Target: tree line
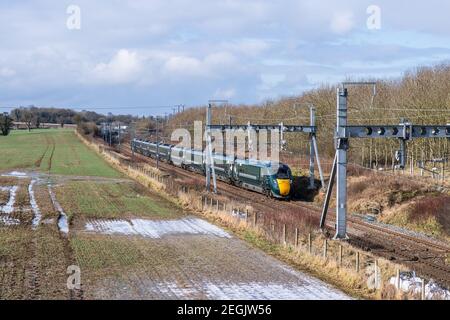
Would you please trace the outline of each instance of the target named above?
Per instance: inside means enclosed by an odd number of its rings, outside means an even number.
[[[118,121],[122,123],[127,124],[138,120],[138,117],[131,115],[113,115],[111,112],[106,115],[87,110],[77,111],[67,108],[56,108],[29,106],[15,108],[9,113],[2,114],[0,118],[0,129],[3,135],[7,135],[12,127],[14,122],[20,122],[24,123],[28,130],[42,127],[44,123],[58,124],[62,127],[67,124],[75,124],[87,128],[91,131],[98,125],[103,122],[114,122]]]
[[[416,125],[445,125],[450,123],[450,64],[440,64],[432,67],[420,67],[407,72],[401,78],[395,79],[346,79],[346,81],[376,81],[377,85],[376,95],[372,102],[373,91],[371,87],[349,87],[349,125],[376,124],[384,125],[397,124],[404,118]],[[336,95],[337,85],[324,85],[296,96],[266,101],[260,104],[248,105],[230,105],[214,107],[212,111],[213,123],[218,124],[247,124],[248,121],[260,124],[298,124],[309,125],[309,106],[313,105],[316,109],[319,149],[326,158],[332,158],[335,152],[334,137],[336,122]],[[368,166],[390,166],[396,150],[399,148],[399,142],[394,139],[351,139],[351,161]],[[409,154],[415,163],[419,160],[449,156],[449,139],[417,139],[409,143]],[[206,106],[202,106],[188,109],[170,119],[166,129],[166,136],[170,137],[170,132],[178,127],[192,128],[194,120],[205,120]],[[296,134],[286,134],[288,150],[296,154],[308,154],[309,148],[308,135]]]

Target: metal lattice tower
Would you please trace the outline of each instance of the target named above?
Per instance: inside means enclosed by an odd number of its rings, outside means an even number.
[[[362,139],[367,138],[397,138],[400,142],[400,149],[397,153],[398,157],[399,167],[403,169],[406,165],[407,153],[407,142],[413,139],[422,138],[450,138],[450,125],[415,125],[402,119],[398,125],[371,125],[347,126],[348,112],[348,94],[347,85],[371,85],[375,86],[375,83],[344,83],[337,90],[337,121],[335,138],[336,146],[336,153],[331,174],[321,218],[320,227],[324,228],[333,186],[335,178],[337,187],[336,196],[336,233],[334,238],[340,240],[347,239],[347,167],[348,161],[347,157],[349,146],[349,138],[356,138]]]

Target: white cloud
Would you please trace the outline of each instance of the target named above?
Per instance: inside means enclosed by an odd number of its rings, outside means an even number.
[[[284,74],[261,74],[261,80],[264,88],[273,88],[284,82],[286,79],[286,75]]]
[[[203,75],[205,70],[202,70],[202,62],[195,58],[184,56],[175,56],[168,59],[164,66],[164,71],[169,74],[174,73],[174,74],[191,75]]]
[[[271,47],[271,45],[268,41],[261,39],[245,39],[238,41],[234,46],[235,50],[249,56],[257,56],[261,54],[267,50]]]
[[[207,55],[202,59],[200,59],[188,56],[172,56],[166,61],[163,67],[163,73],[167,76],[172,76],[176,75],[181,76],[190,76],[213,77],[217,73],[222,71],[227,72],[234,66],[237,60],[231,53],[225,52],[216,52]]]
[[[225,100],[234,98],[236,94],[236,90],[233,88],[229,88],[227,89],[217,89],[213,95],[213,98],[216,99],[225,99]]]
[[[230,67],[234,65],[236,61],[235,57],[230,53],[226,52],[218,52],[207,55],[204,60],[204,65],[211,71],[219,69],[224,69]]]
[[[95,81],[105,82],[111,84],[121,84],[133,82],[137,79],[142,69],[142,65],[140,61],[136,52],[132,52],[125,49],[122,49],[118,51],[108,63],[100,63],[96,65],[92,73],[93,79]]]
[[[3,77],[8,78],[12,77],[16,75],[16,71],[7,67],[2,67],[4,68],[0,68],[0,77]]]
[[[330,26],[332,31],[333,32],[337,34],[344,34],[350,32],[354,27],[355,26],[354,15],[352,12],[348,11],[341,11],[343,12],[338,12],[334,13],[331,22]]]

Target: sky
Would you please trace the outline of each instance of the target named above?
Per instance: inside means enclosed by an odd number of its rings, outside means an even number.
[[[450,61],[450,2],[439,0],[418,1],[358,0],[296,0],[263,1],[251,0],[94,0],[21,0],[11,1],[0,0],[0,108],[34,105],[94,110],[100,112],[161,115],[172,112],[172,106],[182,104],[189,106],[204,105],[211,99],[224,99],[234,104],[262,102],[266,100],[296,95],[324,84],[334,84],[349,78],[394,78],[415,67]]]

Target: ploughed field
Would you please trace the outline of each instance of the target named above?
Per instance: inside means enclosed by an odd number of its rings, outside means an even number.
[[[346,295],[321,281],[291,268],[235,237],[230,233],[178,207],[124,176],[78,140],[74,132],[67,130],[35,130],[31,132],[15,131],[8,137],[0,137],[2,156],[0,160],[0,299],[115,299],[120,298],[137,299],[347,299]],[[81,288],[68,287],[68,277],[73,275],[73,270],[80,270],[80,278],[69,277],[69,284],[77,284],[77,279],[81,280]]]

